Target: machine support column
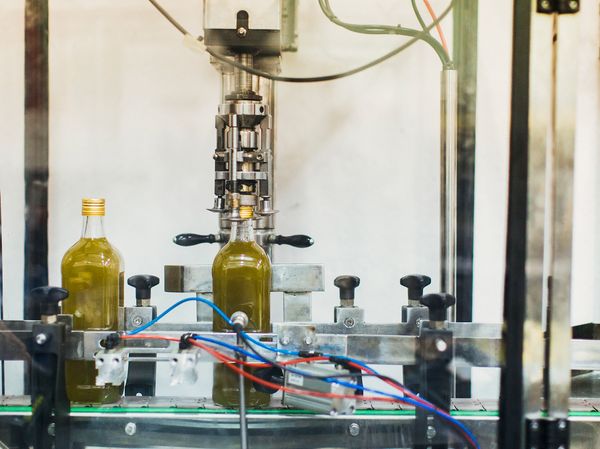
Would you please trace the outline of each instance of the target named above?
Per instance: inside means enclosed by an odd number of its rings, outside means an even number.
[[[457,72],[452,69],[443,69],[441,76],[441,113],[440,192],[440,290],[445,293],[455,295],[456,285],[456,217],[457,195]],[[451,320],[455,322],[456,312],[456,307],[451,307]]]

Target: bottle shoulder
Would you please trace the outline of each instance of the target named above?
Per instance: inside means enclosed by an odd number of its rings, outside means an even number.
[[[265,266],[270,268],[270,260],[268,256],[260,246],[255,242],[237,241],[233,241],[226,244],[217,254],[214,260],[213,266],[225,263],[227,261],[236,261],[240,262],[244,265],[250,265],[248,264]]]
[[[104,265],[118,265],[120,268],[123,264],[122,257],[118,249],[111,244],[106,238],[81,238],[67,250],[62,259],[62,265],[74,264],[82,262],[97,263]]]

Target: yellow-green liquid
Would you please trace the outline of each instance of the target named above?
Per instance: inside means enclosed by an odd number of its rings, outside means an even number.
[[[271,266],[268,256],[255,241],[231,241],[216,255],[212,269],[214,302],[228,317],[238,310],[246,313],[249,319],[248,332],[268,332],[270,328],[270,300]],[[239,379],[238,374],[221,363],[214,365],[213,378],[213,402],[226,407],[239,407]],[[250,381],[245,380],[245,396],[247,405],[253,407],[269,405],[270,394],[258,392],[252,386]],[[219,332],[232,330],[222,318],[215,313],[213,319],[213,330]]]
[[[106,238],[82,238],[66,252],[63,258],[61,267],[62,275],[62,286],[69,291],[69,296],[62,304],[63,313],[73,315],[73,328],[77,330],[118,330],[118,308],[123,305],[124,272],[122,260],[118,250],[110,245]],[[123,391],[123,386],[107,386],[101,387],[94,385],[97,372],[93,361],[66,361],[66,375],[67,393],[70,400],[75,402],[108,403],[118,401]]]

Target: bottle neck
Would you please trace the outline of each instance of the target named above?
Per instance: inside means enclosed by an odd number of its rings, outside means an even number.
[[[252,221],[251,219],[238,222],[231,222],[231,228],[230,241],[234,241],[251,242],[255,241],[254,231]]]
[[[100,238],[104,238],[105,236],[103,220],[104,216],[84,216],[83,219],[82,235],[81,233],[82,238],[88,238],[93,239]]]

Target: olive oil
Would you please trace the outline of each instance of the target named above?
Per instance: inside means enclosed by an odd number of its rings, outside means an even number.
[[[62,286],[69,291],[69,299],[63,302],[63,313],[73,314],[73,328],[77,330],[118,330],[118,308],[123,305],[124,273],[122,257],[116,248],[109,243],[105,236],[103,227],[104,199],[83,199],[82,213],[84,219],[82,237],[64,255],[61,266],[62,278]],[[103,403],[115,402],[122,396],[123,386],[95,386],[95,380],[97,372],[93,361],[66,361],[66,379],[67,393],[70,400],[76,402]]]
[[[246,332],[268,332],[270,328],[270,301],[271,267],[269,258],[262,248],[255,242],[251,219],[232,223],[230,240],[219,252],[214,260],[212,269],[214,302],[228,317],[238,310],[247,314],[249,321]],[[228,407],[239,407],[239,376],[221,362],[214,365],[213,378],[213,402]],[[271,397],[267,394],[255,391],[250,381],[245,381],[245,398],[248,406],[267,406]],[[213,317],[213,330],[218,332],[231,331],[230,327],[216,312]]]

